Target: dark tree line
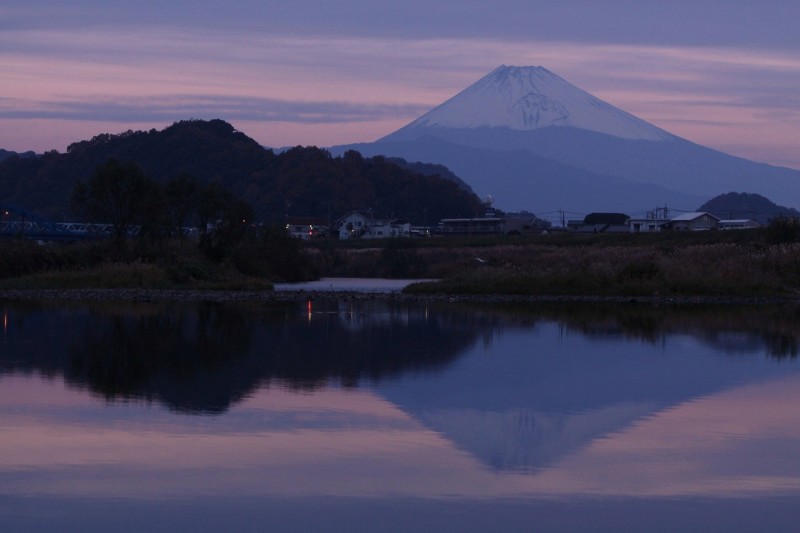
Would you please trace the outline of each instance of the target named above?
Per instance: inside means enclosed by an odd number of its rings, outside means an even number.
[[[336,216],[357,209],[369,209],[378,216],[405,219],[419,225],[435,223],[442,218],[475,216],[481,213],[483,207],[479,198],[457,181],[436,176],[425,175],[402,167],[395,162],[381,156],[366,158],[352,149],[340,157],[333,157],[328,151],[313,147],[296,147],[276,156],[276,165],[273,171],[275,186],[261,192],[263,205],[272,216],[287,211],[289,215],[306,216],[326,216],[330,211]]]
[[[313,274],[297,243],[290,238],[283,225],[256,225],[253,207],[249,203],[237,197],[216,181],[205,183],[184,172],[162,183],[148,177],[136,163],[111,159],[99,166],[88,180],[77,182],[71,196],[72,209],[93,224],[111,224],[113,244],[117,250],[124,250],[134,228],[139,229],[135,237],[139,250],[163,244],[167,238],[186,240],[185,231],[189,227],[195,230],[198,247],[206,257],[214,261],[230,260],[241,273],[274,279],[291,281],[309,278]]]
[[[185,227],[197,228],[201,248],[209,252],[226,244],[239,242],[254,221],[254,212],[250,205],[234,196],[217,182],[203,183],[188,174],[180,174],[162,184],[144,174],[140,167],[134,163],[111,159],[98,167],[87,182],[80,181],[76,183],[71,196],[73,210],[93,223],[112,225],[114,242],[118,243],[125,239],[132,227],[139,227],[138,238],[152,241],[168,236],[183,238]]]
[[[11,156],[0,162],[0,200],[16,204],[61,221],[72,217],[69,202],[71,190],[77,182],[85,180],[110,159],[135,162],[145,175],[163,185],[183,174],[193,176],[201,185],[216,183],[238,197],[247,199],[253,207],[258,222],[284,222],[285,215],[300,216],[337,217],[355,209],[371,209],[376,215],[403,218],[417,224],[433,223],[442,218],[477,215],[482,211],[481,200],[445,168],[428,165],[406,164],[380,157],[366,158],[353,151],[336,158],[325,150],[314,147],[297,147],[278,153],[263,147],[222,120],[177,122],[162,131],[130,131],[115,135],[105,134],[70,145],[66,153],[49,152],[34,158]]]

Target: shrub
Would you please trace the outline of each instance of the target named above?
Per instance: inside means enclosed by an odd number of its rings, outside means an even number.
[[[800,220],[796,218],[778,217],[771,221],[767,228],[767,240],[772,243],[776,244],[796,242],[800,241]]]
[[[316,272],[312,263],[301,248],[298,240],[291,238],[283,227],[278,225],[261,227],[260,237],[249,239],[239,245],[232,253],[232,262],[238,271],[246,275],[262,277],[274,281],[302,281],[316,278]]]

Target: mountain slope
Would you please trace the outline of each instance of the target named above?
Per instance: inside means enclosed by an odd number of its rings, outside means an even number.
[[[423,137],[404,140],[409,141],[425,138],[437,138],[458,145],[504,151],[522,150],[597,174],[619,176],[635,182],[651,184],[699,197],[707,198],[728,190],[753,190],[770,197],[785,198],[787,202],[800,206],[800,171],[758,163],[730,155],[675,137],[668,142],[625,139],[577,128],[553,128],[531,131],[520,131],[507,128],[438,128],[434,131],[418,131]],[[466,178],[452,161],[440,161]],[[388,141],[380,140],[378,144],[385,145]]]
[[[384,143],[369,143],[331,148],[334,153],[350,149],[356,150],[368,157],[388,153],[413,161],[439,161],[467,182],[479,196],[492,195],[498,207],[509,210],[530,210],[538,215],[559,210],[585,214],[594,211],[622,211],[631,214],[667,204],[675,207],[689,209],[705,200],[705,197],[682,193],[653,184],[639,183],[617,176],[596,174],[577,167],[571,167],[552,159],[544,158],[525,150],[496,150],[468,147],[432,137],[426,137],[415,141]],[[598,204],[598,198],[604,199]]]
[[[395,132],[359,149],[370,153],[444,164],[466,180],[479,196],[492,194],[500,207],[514,210],[543,208],[529,202],[535,197],[547,202],[545,209],[568,209],[587,212],[619,210],[630,213],[641,212],[666,203],[684,209],[726,191],[746,190],[782,200],[789,205],[800,206],[800,171],[753,162],[704,147],[673,135],[590,95],[541,67],[512,67],[502,66],[433,110]],[[477,154],[490,149],[495,165],[482,177],[472,167]],[[533,182],[520,176],[536,176],[535,187],[553,192],[547,197],[530,188]],[[575,168],[585,171],[580,181],[575,183]],[[533,157],[522,163],[519,150]],[[454,146],[462,147],[456,156]],[[446,147],[440,154],[436,146]]]

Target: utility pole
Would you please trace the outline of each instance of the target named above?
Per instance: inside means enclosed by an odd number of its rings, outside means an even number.
[[[331,202],[330,199],[327,203],[328,211],[328,240],[331,240],[333,237],[333,230],[331,214]]]

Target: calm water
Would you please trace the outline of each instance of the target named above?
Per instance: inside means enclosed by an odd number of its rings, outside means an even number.
[[[250,305],[49,305],[0,303],[0,528],[4,531],[710,531],[795,531],[800,523],[800,312],[790,308],[658,308],[642,306],[557,306],[418,305],[349,301]]]

